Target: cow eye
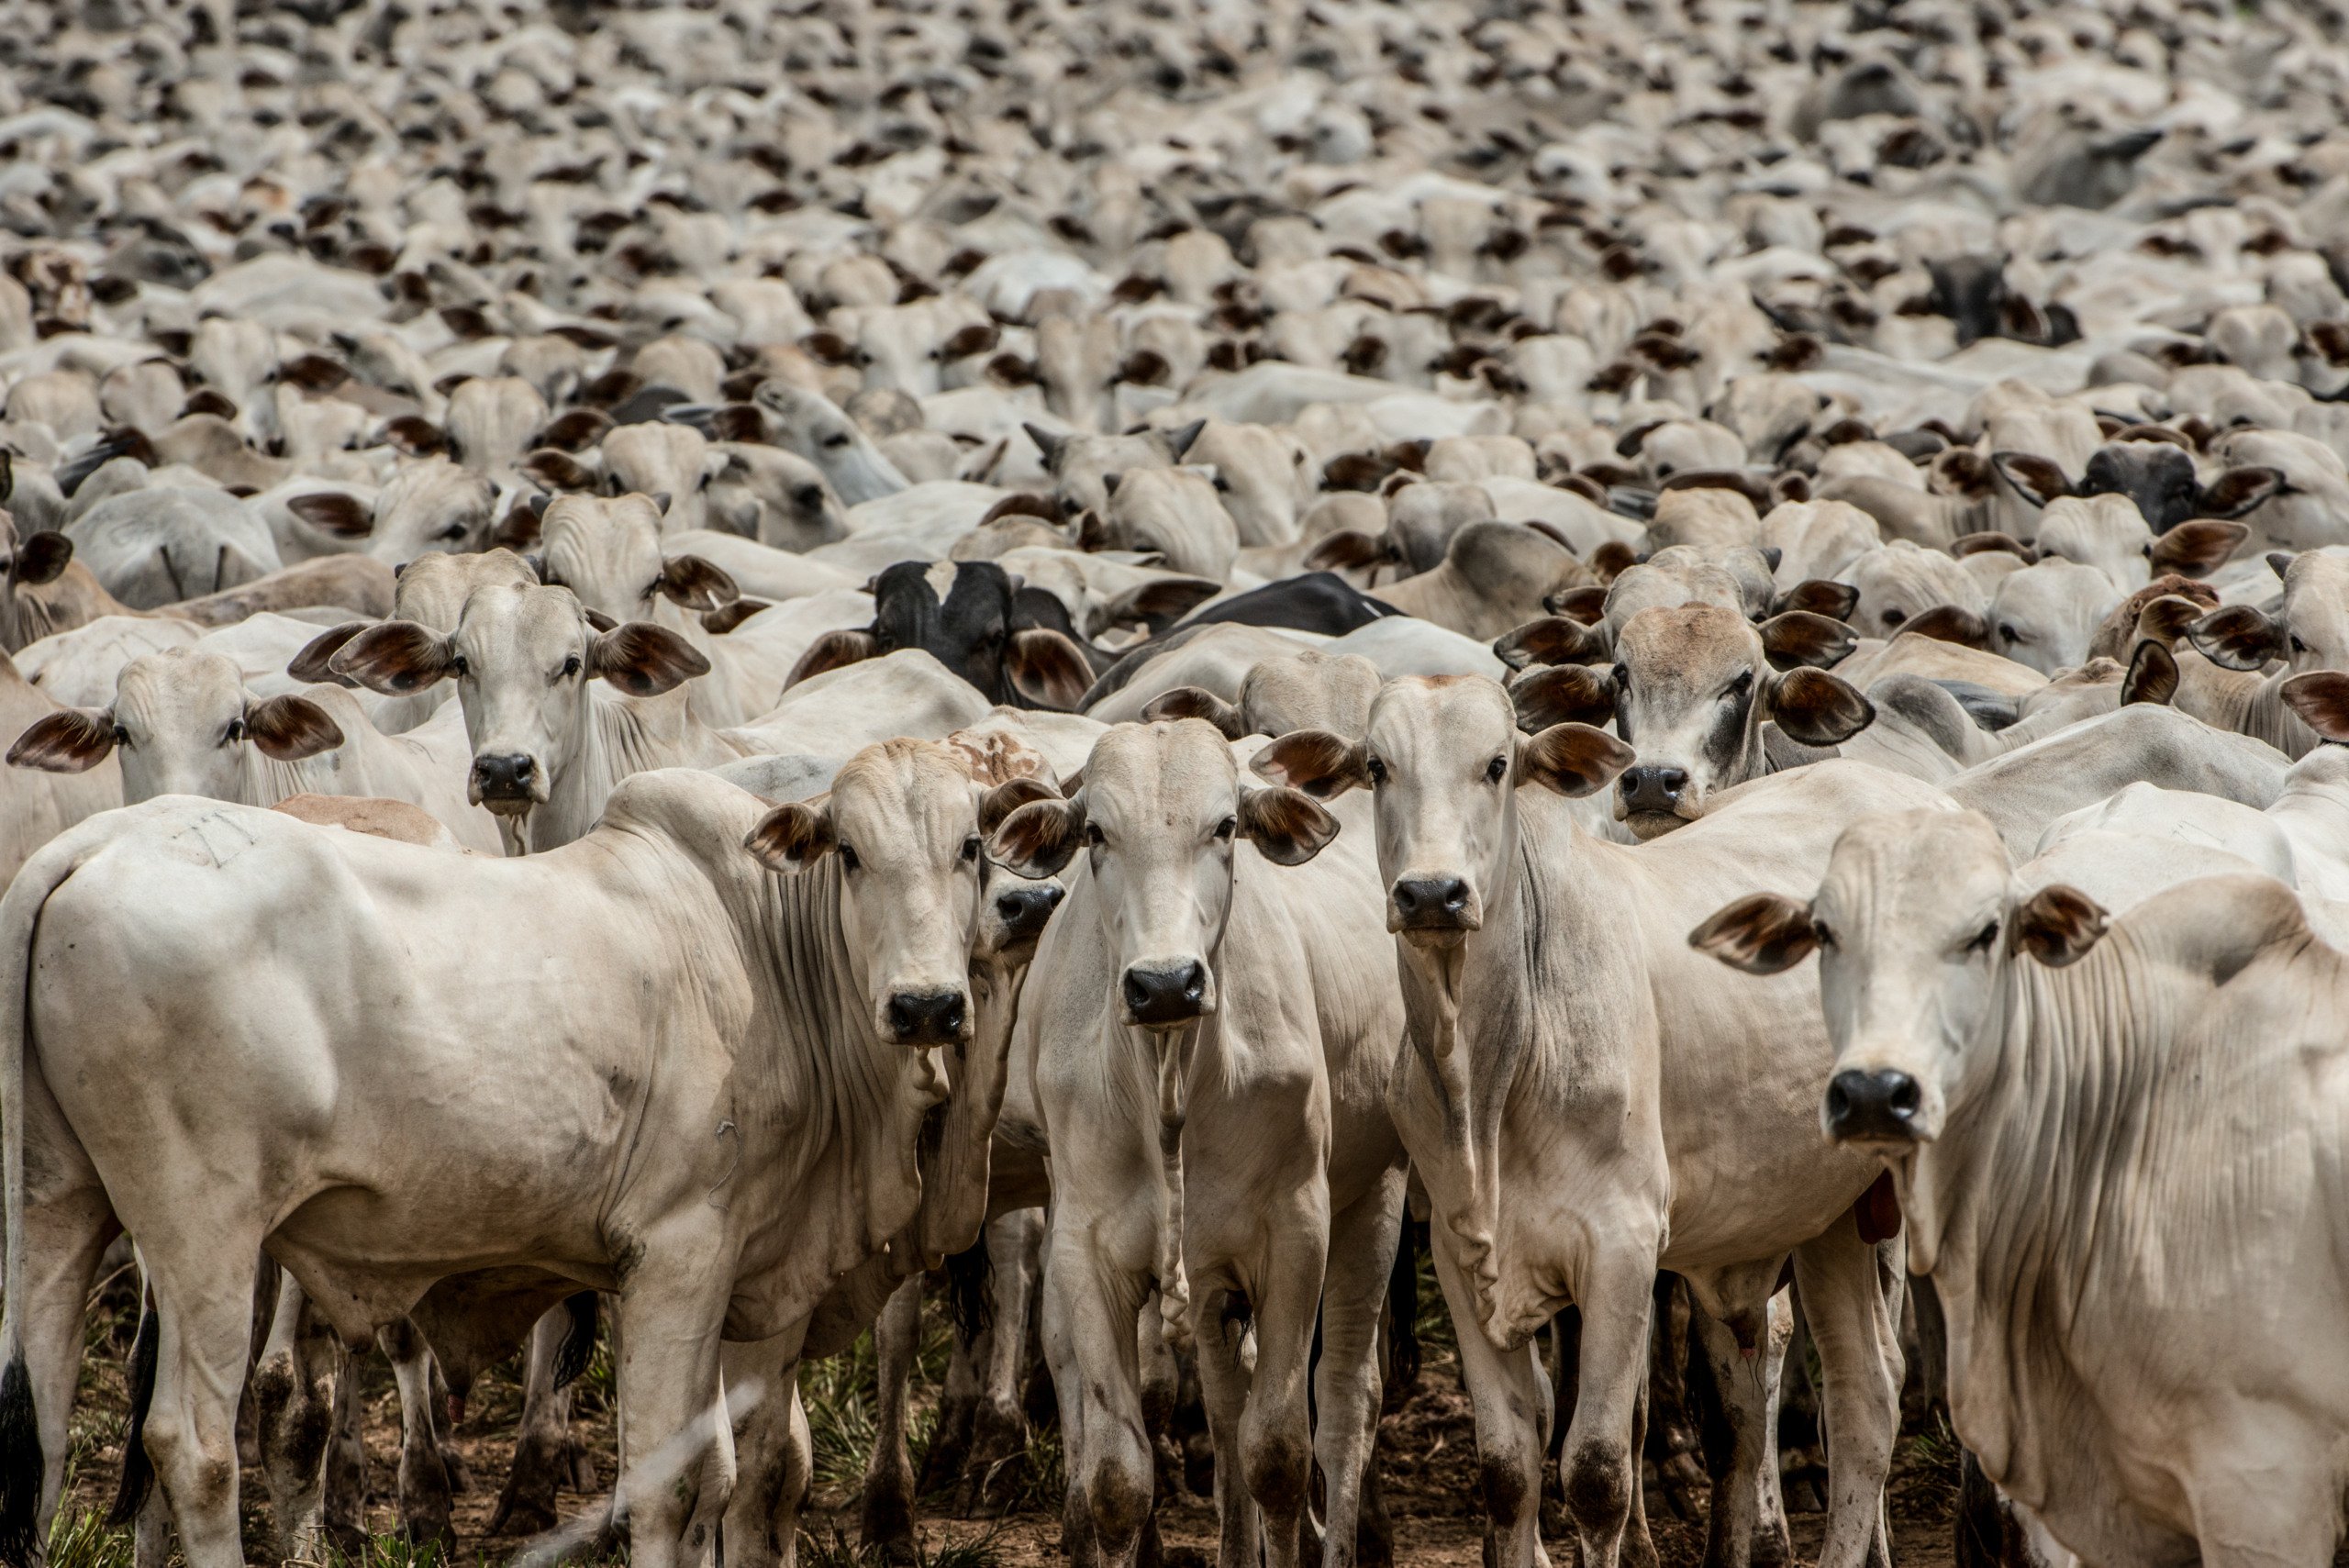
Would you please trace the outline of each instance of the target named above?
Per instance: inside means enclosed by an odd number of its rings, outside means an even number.
[[[127,746],[131,742],[126,728],[118,723],[112,726],[111,732],[114,742],[117,746]]]
[[[223,744],[233,744],[244,739],[246,732],[245,720],[240,717],[229,720],[226,727],[223,737]]]
[[[2002,622],[1998,628],[2000,639],[2008,642],[2015,642],[2021,640],[2020,635],[2011,624]]]
[[[1624,664],[1619,662],[1613,666],[1610,673],[1614,684],[1619,694],[1628,694],[1630,682],[1628,669]]]
[[[1214,836],[1218,840],[1230,841],[1236,830],[1236,817],[1227,817],[1219,823],[1215,830]]]
[[[1897,606],[1891,606],[1883,610],[1881,618],[1887,627],[1896,627],[1901,624],[1907,617],[1905,611]]]
[[[1997,920],[1993,919],[1983,928],[1969,940],[1965,951],[1970,954],[1979,954],[1988,952],[1998,935],[1998,928]]]
[[[1488,783],[1498,784],[1507,774],[1509,759],[1505,755],[1497,755],[1490,760],[1485,772],[1485,775]]]
[[[1833,931],[1824,921],[1813,920],[1813,935],[1818,944],[1822,948],[1833,948],[1836,944]]]
[[[452,540],[460,540],[466,537],[469,530],[462,521],[451,523],[440,531],[437,537],[442,539]]]
[[[1088,823],[1085,829],[1085,841],[1090,847],[1098,849],[1106,846],[1103,833],[1097,825]]]
[[[851,440],[850,435],[844,431],[835,431],[822,438],[821,444],[828,449],[837,449],[847,446]]]
[[[981,840],[975,833],[966,838],[961,848],[961,860],[966,863],[976,862],[981,851]]]
[[[852,873],[860,869],[861,862],[855,851],[844,840],[836,845],[837,853],[844,871]]]
[[[469,662],[463,655],[457,655],[451,659],[450,667],[452,674],[459,678],[466,677],[470,673]]]
[[[561,672],[562,678],[570,678],[579,674],[583,667],[582,656],[574,652],[567,657]]]
[[[823,497],[822,490],[815,485],[801,486],[793,492],[792,498],[796,506],[811,510],[820,506]]]
[[[1374,785],[1382,784],[1386,782],[1388,775],[1387,768],[1381,759],[1373,756],[1366,759],[1365,770]]]
[[[2295,653],[2304,653],[2308,651],[2307,644],[2296,634],[2290,637],[2289,643],[2291,651]]]
[[[1735,700],[1742,698],[1750,692],[1753,683],[1753,674],[1750,669],[1740,673],[1730,684],[1723,693],[1724,700]]]

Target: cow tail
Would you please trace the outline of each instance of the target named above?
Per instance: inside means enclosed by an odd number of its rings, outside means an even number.
[[[156,1479],[152,1462],[144,1446],[143,1434],[155,1387],[160,1338],[160,1319],[150,1285],[142,1292],[141,1313],[128,1374],[131,1405],[118,1489],[107,1518],[108,1525],[120,1528],[133,1523],[145,1504]]]
[[[972,1246],[945,1259],[950,1308],[958,1338],[966,1347],[989,1327],[992,1318],[991,1284],[993,1271],[986,1228],[983,1223]]]
[[[5,1204],[0,1206],[0,1223],[5,1223],[6,1310],[0,1313],[0,1562],[14,1568],[29,1568],[36,1559],[45,1465],[37,1413],[24,1348],[25,1284],[30,1279],[26,1247],[25,1106],[28,1056],[31,1048],[28,994],[32,944],[39,916],[50,895],[77,868],[79,855],[61,845],[53,845],[24,865],[0,901],[0,1163],[5,1163]]]
[[[567,1319],[564,1333],[556,1351],[553,1386],[559,1390],[567,1386],[584,1373],[592,1358],[597,1335],[599,1298],[595,1291],[582,1291],[565,1299],[563,1306]]]

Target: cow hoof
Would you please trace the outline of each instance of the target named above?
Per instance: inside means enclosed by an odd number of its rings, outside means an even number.
[[[1789,1568],[1796,1561],[1789,1537],[1783,1524],[1757,1528],[1753,1540],[1750,1560],[1753,1568]]]
[[[903,1489],[875,1486],[867,1488],[860,1514],[860,1543],[866,1553],[877,1553],[883,1562],[895,1564],[913,1564],[919,1559],[914,1536],[910,1499]]]

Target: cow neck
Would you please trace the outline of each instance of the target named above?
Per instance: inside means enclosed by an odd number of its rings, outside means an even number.
[[[733,1192],[746,1236],[740,1274],[757,1277],[769,1335],[809,1314],[839,1275],[862,1264],[914,1218],[921,1190],[915,1151],[923,1111],[903,1089],[908,1049],[879,1039],[869,1004],[859,989],[840,914],[841,874],[836,857],[827,856],[806,872],[781,875],[751,867],[751,905],[740,925],[747,971],[753,977],[751,1025],[737,1063],[734,1116],[741,1131],[745,1159]]]
[[[2161,984],[2124,931],[2112,931],[2077,963],[2059,971],[2025,957],[2003,957],[1991,1006],[1965,1049],[1965,1071],[1939,1139],[1919,1151],[1905,1178],[1895,1173],[1910,1230],[1910,1269],[1932,1276],[1951,1330],[1951,1385],[1968,1445],[2015,1496],[2036,1505],[2047,1496],[2047,1476],[2063,1457],[2032,1442],[2032,1424],[2014,1413],[2077,1398],[2090,1407],[2066,1351],[2099,1249],[2121,1239],[2108,1229],[2126,1226],[2129,1172],[2145,1158],[2147,1070],[2157,1070]]]
[[[2288,667],[2269,674],[2229,670],[2187,649],[2178,655],[2182,681],[2174,706],[2221,730],[2248,735],[2270,744],[2296,761],[2312,748],[2320,739],[2285,706],[2280,696],[2282,684],[2297,672]]]
[[[553,779],[548,800],[529,813],[528,838],[530,851],[539,851],[569,843],[584,835],[601,816],[617,784],[632,774],[674,764],[680,760],[661,731],[676,728],[669,710],[656,705],[675,703],[681,714],[685,694],[682,688],[656,698],[599,698],[591,691],[582,692],[587,711],[578,754]]]

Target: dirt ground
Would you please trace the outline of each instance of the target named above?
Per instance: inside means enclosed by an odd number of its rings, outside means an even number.
[[[1415,1394],[1381,1426],[1381,1464],[1402,1568],[1475,1568],[1482,1555],[1473,1422],[1444,1323],[1423,1318],[1425,1365]],[[99,1524],[118,1473],[127,1411],[122,1366],[135,1324],[128,1307],[94,1313],[73,1430],[73,1507],[60,1522],[72,1550],[52,1550],[51,1568],[128,1568],[129,1536]],[[877,1568],[855,1549],[857,1474],[871,1435],[874,1372],[868,1340],[850,1356],[809,1368],[803,1383],[816,1439],[817,1477],[800,1558],[805,1568]],[[1019,1478],[1018,1505],[1001,1518],[952,1518],[950,1496],[925,1498],[920,1517],[925,1568],[1046,1568],[1060,1562],[1056,1437],[1043,1433],[1021,1462],[1045,1473]],[[527,1543],[485,1533],[509,1456],[519,1403],[518,1368],[507,1366],[477,1385],[455,1441],[471,1474],[455,1509],[461,1562],[505,1562]],[[1891,1494],[1896,1561],[1909,1568],[1951,1565],[1957,1451],[1943,1433],[1910,1431],[1898,1447]],[[373,1354],[362,1362],[371,1540],[362,1568],[412,1568],[417,1559],[398,1540],[395,1497],[399,1410],[386,1363]],[[614,1424],[608,1357],[602,1351],[574,1391],[574,1422],[607,1487],[614,1472]],[[1213,1510],[1205,1499],[1189,1496],[1161,1510],[1167,1568],[1208,1568],[1216,1548]],[[1651,1483],[1645,1497],[1657,1547],[1665,1568],[1693,1568],[1704,1559],[1703,1518],[1675,1518],[1661,1488]],[[925,1352],[916,1380],[917,1471],[942,1377],[947,1340],[941,1307],[933,1302],[926,1316]],[[274,1559],[264,1485],[249,1471],[244,1494],[249,1562]],[[1554,1497],[1544,1502],[1543,1539],[1562,1568],[1573,1559]],[[1815,1562],[1823,1517],[1798,1512],[1791,1520],[1799,1560]],[[562,1509],[569,1518],[599,1513],[601,1496],[567,1492]]]

